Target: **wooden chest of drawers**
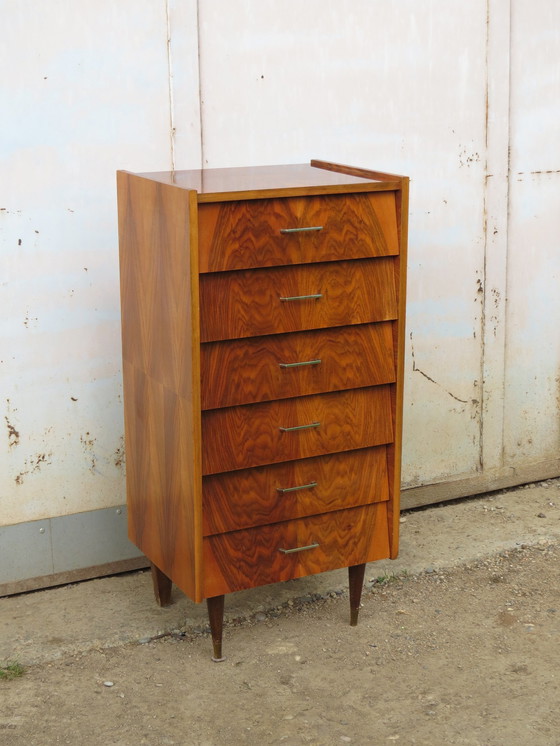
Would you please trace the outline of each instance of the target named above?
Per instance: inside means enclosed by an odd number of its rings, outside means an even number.
[[[152,562],[155,594],[161,604],[169,602],[172,581],[196,602],[207,599],[216,659],[220,659],[224,593],[349,566],[351,621],[356,624],[365,562],[397,556],[398,540],[408,178],[315,161],[309,165],[221,169],[144,174],[118,173],[118,183],[127,487],[130,537]]]

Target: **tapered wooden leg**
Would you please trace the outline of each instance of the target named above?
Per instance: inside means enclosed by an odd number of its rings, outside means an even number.
[[[224,595],[207,598],[207,604],[208,614],[211,631],[214,655],[211,659],[215,662],[220,662],[226,660],[222,655],[222,637],[223,625],[224,603]]]
[[[154,592],[156,600],[159,606],[163,607],[168,606],[171,602],[172,580],[152,563],[151,566],[151,570]]]
[[[366,565],[366,563],[348,567],[349,581],[350,611],[350,626],[357,626],[364,577]]]

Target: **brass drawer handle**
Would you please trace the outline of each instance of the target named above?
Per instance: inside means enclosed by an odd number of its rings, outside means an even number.
[[[315,481],[307,484],[286,488],[277,488],[277,491],[282,494],[287,493],[293,492],[306,489],[310,489],[316,487],[318,483]]]
[[[293,233],[304,232],[321,231],[323,228],[323,226],[310,226],[308,227],[304,227],[290,228],[280,229],[280,234],[291,234]]]
[[[284,554],[289,554],[303,551],[320,547],[319,543],[314,543],[306,546],[293,548],[289,549],[279,548],[279,551]]]
[[[321,363],[321,359],[312,359],[314,360],[296,362],[290,363],[279,363],[279,368],[292,368],[304,366],[317,365]]]
[[[304,300],[311,299],[319,299],[323,297],[322,293],[313,294],[297,296],[280,297],[279,300],[283,302]]]
[[[289,427],[279,427],[280,432],[290,432],[303,430],[313,428],[317,428],[322,424],[319,422],[314,422],[309,424]]]

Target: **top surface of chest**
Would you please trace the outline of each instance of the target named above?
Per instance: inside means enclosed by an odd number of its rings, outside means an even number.
[[[197,192],[197,198],[200,203],[244,199],[256,199],[277,196],[338,193],[368,191],[381,191],[397,187],[397,176],[394,181],[381,178],[382,174],[374,174],[380,178],[372,178],[368,176],[348,174],[309,164],[291,164],[286,165],[243,167],[159,172],[139,174],[152,180]]]

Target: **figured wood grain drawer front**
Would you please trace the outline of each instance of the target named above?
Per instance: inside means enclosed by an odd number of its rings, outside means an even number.
[[[199,251],[201,272],[210,272],[268,266],[391,255],[398,254],[398,238],[394,192],[380,192],[239,201],[199,205]]]
[[[395,260],[391,258],[346,261],[209,274],[200,276],[201,342],[250,337],[269,334],[365,323],[395,319],[397,315],[397,305],[395,285]]]
[[[395,381],[392,322],[385,322],[377,324],[361,325],[251,338],[247,339],[208,343],[201,345],[201,380],[202,408],[207,409],[387,383]]]
[[[388,443],[393,439],[390,385],[381,386],[228,408],[204,411],[202,417],[202,474],[211,474],[292,460]]]
[[[205,535],[241,529],[388,500],[389,494],[386,445],[372,448],[334,454],[268,466],[203,477],[203,530]]]
[[[205,568],[204,595],[209,597],[221,594],[376,560],[389,556],[387,508],[387,502],[346,510],[251,529],[220,534],[203,538],[203,559]]]

